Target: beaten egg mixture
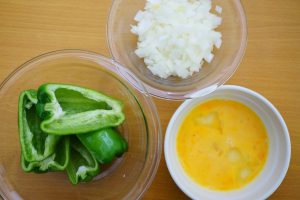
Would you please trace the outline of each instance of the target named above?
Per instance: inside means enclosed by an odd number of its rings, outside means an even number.
[[[197,106],[186,116],[181,125],[177,137],[177,153],[182,166],[187,174],[196,182],[201,185],[210,189],[223,191],[241,188],[253,180],[263,168],[267,158],[268,150],[268,138],[265,126],[257,114],[245,105],[235,101],[230,100],[214,99]]]

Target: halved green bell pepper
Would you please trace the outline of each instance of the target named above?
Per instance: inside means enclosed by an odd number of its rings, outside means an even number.
[[[70,147],[70,160],[68,165],[66,169],[69,179],[70,180],[72,184],[76,184],[80,182],[87,182],[91,180],[96,176],[99,174],[100,170],[99,164],[98,163],[94,156],[86,149],[76,137],[77,136],[71,136]]]
[[[115,129],[111,128],[106,128],[92,132],[84,134],[77,135],[77,136],[82,143],[101,164],[105,164],[111,162],[118,157],[122,156],[122,154],[128,150],[128,146],[127,142]]]
[[[49,135],[40,129],[40,124],[41,120],[36,112],[37,98],[37,92],[34,90],[26,90],[21,93],[19,97],[18,110],[18,122],[20,143],[23,156],[25,160],[29,162],[36,161],[40,161],[46,159],[50,155],[54,153],[56,144],[61,136]]]
[[[43,160],[30,162],[26,161],[25,157],[21,153],[21,166],[24,171],[27,172],[43,173],[51,171],[60,171],[65,170],[69,162],[70,152],[70,147],[69,137],[65,137],[61,138],[57,145],[55,152]]]
[[[107,127],[118,126],[124,121],[125,117],[122,111],[123,106],[122,102],[90,89],[64,84],[44,84],[39,87],[38,92],[38,104],[37,109],[39,116],[43,119],[41,123],[41,129],[50,134],[61,135],[78,134],[85,133],[101,129]]]

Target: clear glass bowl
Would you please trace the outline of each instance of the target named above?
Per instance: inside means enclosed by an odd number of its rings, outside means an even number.
[[[140,198],[152,182],[157,170],[161,154],[161,127],[156,108],[142,83],[129,71],[117,63],[98,54],[77,50],[63,50],[49,53],[39,56],[25,63],[6,78],[0,86],[0,168],[0,193],[4,199],[15,199],[19,196],[26,200],[35,199],[73,199],[136,199]],[[79,184],[75,186],[71,185],[65,172],[54,172],[43,174],[26,173],[21,170],[20,163],[20,149],[17,118],[18,98],[21,91],[28,89],[36,89],[40,85],[47,82],[56,83],[67,83],[87,87],[104,93],[123,101],[125,105],[124,110],[126,119],[120,128],[122,133],[129,143],[129,151],[122,157],[114,162],[111,166],[104,168],[102,173],[91,182]],[[130,78],[130,82],[135,84],[135,88],[119,74],[126,74]]]
[[[236,70],[244,54],[247,41],[247,26],[245,14],[240,0],[213,0],[212,12],[215,12],[215,5],[221,6],[223,10],[221,15],[222,19],[222,24],[217,30],[221,32],[223,42],[221,48],[214,50],[215,57],[211,63],[205,63],[200,72],[186,79],[171,77],[167,79],[162,79],[153,75],[146,67],[142,59],[138,58],[134,52],[137,45],[137,37],[130,32],[131,26],[136,24],[134,17],[138,10],[142,10],[145,6],[146,0],[114,0],[110,12],[107,28],[107,36],[111,54],[114,59],[131,70],[139,79],[143,81],[150,94],[160,98],[177,100],[190,98],[203,95],[213,91],[218,87],[226,82]]]

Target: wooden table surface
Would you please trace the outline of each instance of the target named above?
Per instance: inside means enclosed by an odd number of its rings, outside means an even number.
[[[227,83],[244,86],[259,92],[271,101],[279,110],[283,116],[289,128],[292,145],[292,158],[287,176],[277,191],[269,199],[300,199],[300,109],[300,0],[243,0],[248,22],[249,39],[245,56],[237,72]],[[47,52],[59,49],[82,49],[94,51],[110,57],[106,41],[106,22],[111,0],[91,0],[87,1],[77,0],[53,0],[49,1],[33,0],[0,0],[0,82],[20,64],[35,56]],[[144,199],[188,199],[177,187],[169,175],[163,156],[155,179],[149,190],[145,194]],[[171,102],[155,99],[160,115],[164,133],[170,117],[181,102]]]

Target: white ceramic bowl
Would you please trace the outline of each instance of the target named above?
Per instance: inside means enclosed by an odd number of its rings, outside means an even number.
[[[289,165],[291,152],[291,147],[288,129],[282,117],[276,108],[265,98],[259,94],[251,90],[237,86],[228,86],[222,86],[212,93],[208,95],[190,100],[185,101],[177,110],[173,116],[168,126],[165,138],[165,145],[164,149],[167,166],[173,179],[182,191],[192,199],[211,200],[256,200],[265,199],[271,195],[279,186],[285,177]],[[200,186],[191,179],[189,177],[184,171],[177,156],[176,145],[176,139],[178,131],[182,121],[189,112],[196,106],[207,100],[216,98],[228,99],[240,102],[248,106],[257,113],[265,125],[267,130],[270,143],[269,144],[269,154],[265,165],[262,171],[251,183],[240,189],[223,192],[210,190]]]

